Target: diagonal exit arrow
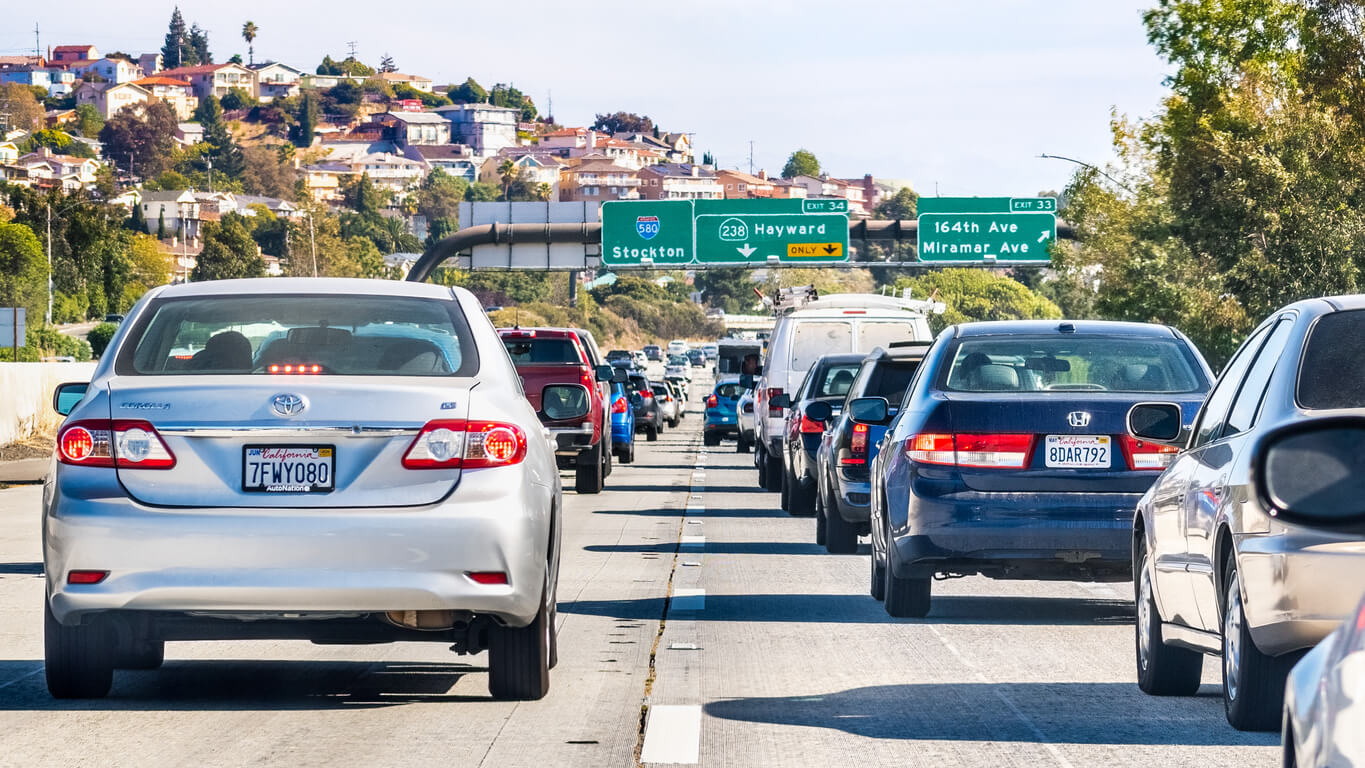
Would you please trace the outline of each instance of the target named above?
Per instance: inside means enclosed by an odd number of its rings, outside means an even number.
[[[1051,237],[1051,233],[1045,230],[1042,233],[1038,239],[1037,242],[1041,243],[1045,241]]]
[[[750,246],[746,242],[743,247],[737,247],[736,250],[747,260],[753,252],[754,253],[757,249]]]

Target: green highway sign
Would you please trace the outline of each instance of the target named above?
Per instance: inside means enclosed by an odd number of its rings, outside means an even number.
[[[918,252],[920,262],[1050,262],[1049,242],[1056,239],[1056,219],[1057,201],[1055,197],[991,197],[957,198],[924,197],[918,201]]]
[[[1048,243],[1056,238],[1056,218],[1052,213],[948,213],[944,214],[920,214],[918,218],[918,252],[920,261],[987,261],[992,259],[1003,262],[1018,261],[1049,261]]]
[[[803,213],[848,213],[848,201],[844,199],[820,198],[818,199],[802,199],[800,208]]]
[[[848,261],[848,219],[846,214],[819,214],[705,214],[696,216],[695,233],[697,262],[712,264],[743,264],[766,263],[770,260],[787,263],[817,263]]]
[[[693,212],[691,200],[669,200],[665,201],[609,201],[602,204],[602,263],[611,266],[638,266],[649,263],[662,266],[685,265],[693,262]]]

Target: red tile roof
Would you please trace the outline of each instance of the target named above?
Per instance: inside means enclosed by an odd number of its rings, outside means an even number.
[[[131,81],[133,84],[145,87],[150,86],[161,86],[192,87],[191,81],[166,76],[159,74]]]
[[[157,75],[167,77],[195,76],[198,75],[210,74],[227,66],[231,66],[231,63],[222,63],[220,64],[210,64],[182,67],[164,70]]]

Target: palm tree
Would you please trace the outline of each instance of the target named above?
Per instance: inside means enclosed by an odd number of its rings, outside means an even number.
[[[537,196],[540,200],[549,202],[553,191],[551,185],[547,183],[540,183],[537,187]]]
[[[247,20],[243,26],[241,34],[244,40],[248,43],[249,51],[249,63],[254,64],[254,48],[253,43],[259,31],[257,26],[254,22]]]
[[[503,197],[506,201],[510,192],[510,185],[517,180],[520,174],[520,170],[512,159],[508,158],[503,161],[498,167],[498,172],[503,183],[504,193]]]

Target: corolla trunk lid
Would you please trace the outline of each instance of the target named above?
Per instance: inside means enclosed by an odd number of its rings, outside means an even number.
[[[403,456],[424,424],[435,419],[466,419],[473,380],[465,378],[428,379],[415,386],[410,379],[392,377],[226,376],[194,375],[115,379],[110,388],[111,418],[145,420],[153,425],[176,461],[172,469],[118,469],[119,482],[140,502],[161,506],[286,507],[301,508],[410,506],[433,503],[447,496],[459,481],[459,469],[409,470],[402,465]]]

